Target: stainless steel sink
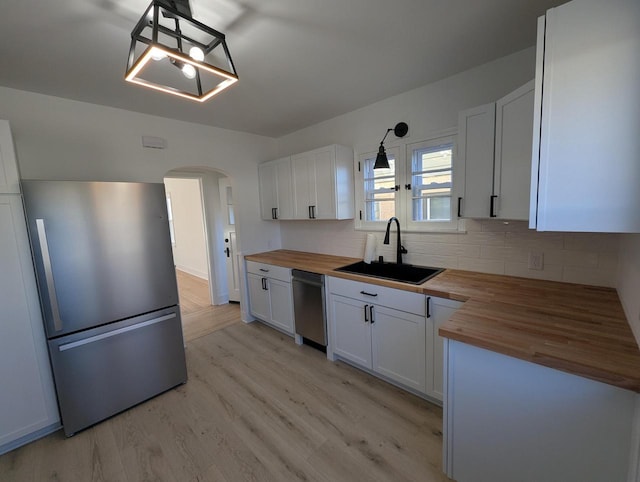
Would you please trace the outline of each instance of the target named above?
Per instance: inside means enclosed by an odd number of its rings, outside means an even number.
[[[340,271],[402,282],[419,285],[443,271],[443,269],[404,264],[371,262],[371,264],[367,264],[362,261],[356,263],[335,269]]]

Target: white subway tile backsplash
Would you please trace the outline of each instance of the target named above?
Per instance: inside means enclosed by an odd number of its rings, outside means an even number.
[[[529,230],[526,222],[504,222],[496,220],[465,220],[466,233],[402,233],[402,242],[409,252],[403,256],[405,262],[413,264],[551,280],[606,286],[615,286],[620,239],[618,234],[588,233],[564,233],[538,232]],[[280,222],[282,248],[361,258],[364,256],[364,249],[367,232],[354,230],[353,221],[321,221]],[[377,239],[377,255],[383,255],[386,261],[396,261],[396,236],[394,227],[389,245],[383,245],[384,232],[374,232]],[[528,270],[528,256],[532,249],[544,255],[544,270]]]
[[[540,250],[541,249],[562,249],[564,241],[562,233],[550,233],[546,232],[540,233],[533,231],[526,232],[505,232],[505,245],[509,246],[533,248]]]
[[[504,246],[505,242],[505,233],[499,232],[469,232],[465,234],[460,234],[458,240],[462,244],[471,244],[483,246],[485,245]]]
[[[603,286],[616,287],[617,269],[591,269],[580,267],[565,266],[563,269],[562,281],[567,282]]]
[[[494,274],[505,274],[505,260],[499,260],[475,258],[460,257],[458,261],[458,268],[462,270],[474,271],[478,272]]]
[[[613,252],[617,253],[619,249],[619,241],[620,237],[618,234],[604,233],[564,233],[564,249],[571,249],[604,252]]]
[[[588,267],[594,268],[598,266],[598,253],[594,252],[562,249],[550,249],[544,251],[544,263],[545,263],[563,266]]]
[[[506,261],[505,264],[505,274],[511,276],[515,276],[528,278],[541,279],[555,281],[562,281],[563,270],[562,266],[545,264],[545,265],[543,270],[532,270],[528,269],[528,262]]]

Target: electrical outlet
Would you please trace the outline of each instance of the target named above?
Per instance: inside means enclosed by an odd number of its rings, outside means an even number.
[[[544,253],[537,251],[530,251],[528,258],[528,268],[531,270],[543,270],[544,264]]]

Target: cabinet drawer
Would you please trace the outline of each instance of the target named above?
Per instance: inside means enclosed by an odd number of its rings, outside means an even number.
[[[378,305],[383,306],[418,315],[423,317],[426,313],[425,304],[425,295],[417,293],[356,281],[348,280],[340,278],[326,277],[330,292],[344,296]]]
[[[263,277],[275,279],[285,282],[291,282],[291,269],[283,267],[257,262],[247,260],[246,264],[248,273],[252,273]]]

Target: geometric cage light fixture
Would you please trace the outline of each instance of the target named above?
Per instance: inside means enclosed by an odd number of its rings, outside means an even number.
[[[224,34],[193,19],[188,0],[153,0],[131,33],[131,43],[125,76],[125,80],[142,86],[203,103],[238,81],[238,77],[226,43]]]

